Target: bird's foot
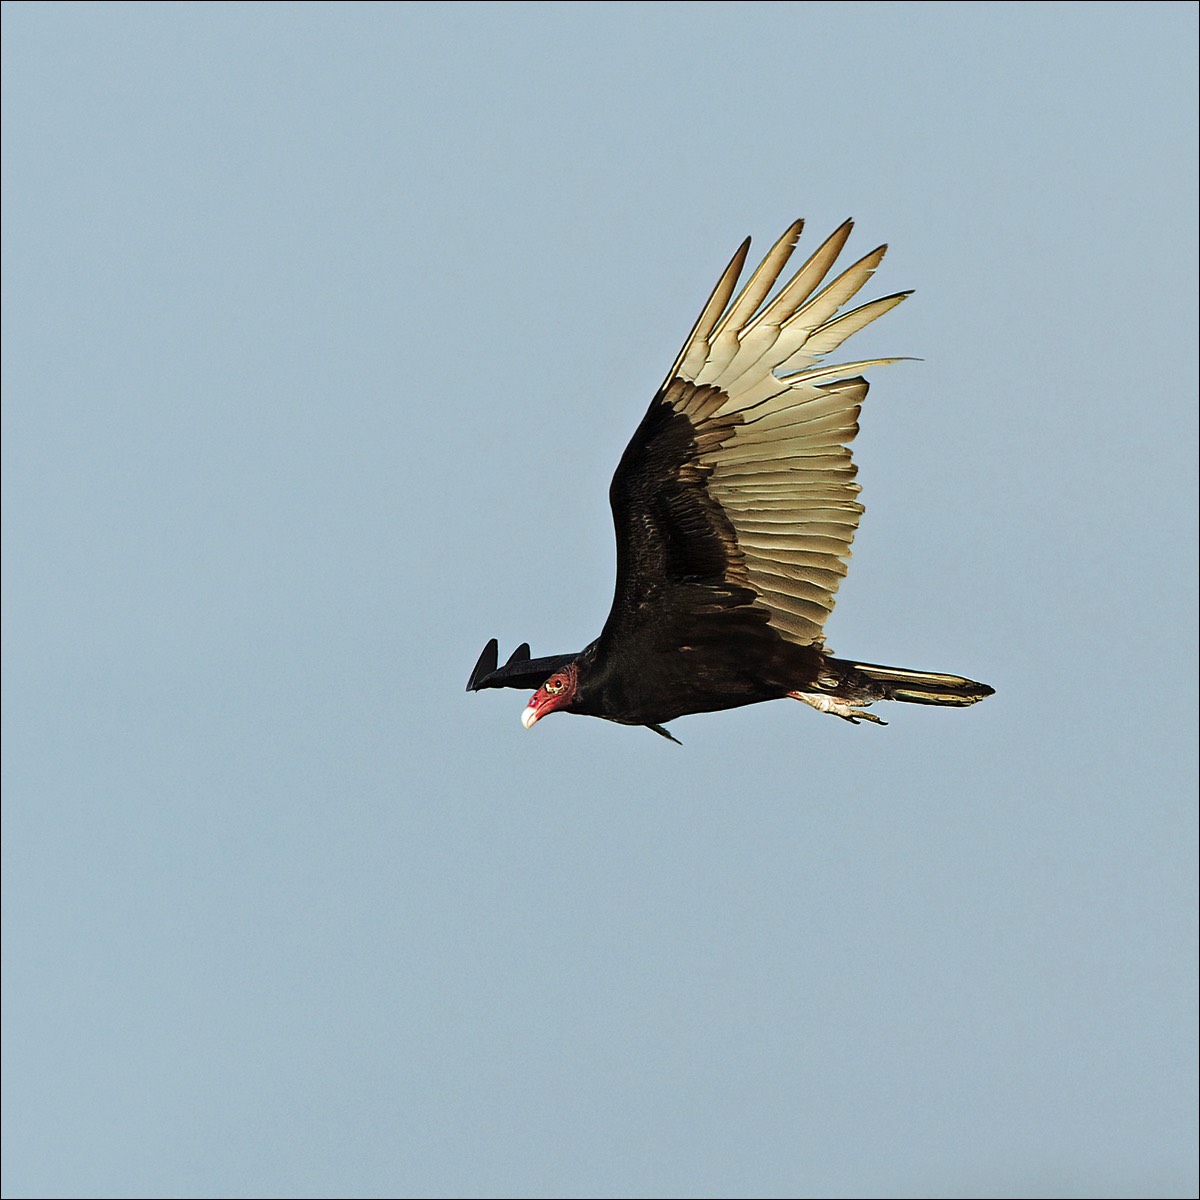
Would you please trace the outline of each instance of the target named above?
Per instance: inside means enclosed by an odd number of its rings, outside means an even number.
[[[877,716],[863,710],[870,705],[870,701],[860,702],[852,702],[836,699],[825,695],[798,691],[789,693],[789,697],[806,703],[819,711],[833,714],[854,724],[862,720],[881,725],[888,724]]]

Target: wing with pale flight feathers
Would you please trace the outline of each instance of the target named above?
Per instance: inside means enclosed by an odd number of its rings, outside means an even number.
[[[853,334],[901,302],[909,293],[892,294],[843,312],[881,262],[886,248],[881,246],[828,279],[852,228],[849,220],[830,235],[772,299],[768,299],[796,247],[803,224],[798,221],[785,232],[735,296],[750,242],[743,243],[719,281],[619,464],[610,490],[618,547],[618,572],[613,607],[599,643],[603,652],[634,653],[721,642],[731,634],[754,633],[757,644],[778,638],[799,646],[820,646],[862,511],[849,447],[868,385],[861,371],[898,360],[891,357],[824,366],[820,361]]]

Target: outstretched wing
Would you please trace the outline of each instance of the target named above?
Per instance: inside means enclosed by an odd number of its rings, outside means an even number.
[[[868,385],[859,371],[897,359],[878,359],[824,367],[818,362],[861,328],[901,302],[908,293],[892,294],[838,315],[869,279],[887,249],[881,246],[826,282],[853,225],[848,220],[824,242],[768,304],[767,298],[791,256],[803,227],[799,220],[789,228],[731,301],[750,246],[747,238],[727,268],[619,463],[610,490],[618,547],[617,580],[613,607],[600,640],[601,650],[623,655],[688,646],[715,645],[741,633],[800,646],[820,646],[862,510],[849,447]]]
[[[492,638],[485,646],[468,680],[466,691],[475,691],[491,688],[509,687],[526,690],[539,688],[551,674],[576,658],[573,654],[551,656],[535,659],[530,658],[530,646],[524,642],[514,651],[503,667],[498,667],[498,642]]]

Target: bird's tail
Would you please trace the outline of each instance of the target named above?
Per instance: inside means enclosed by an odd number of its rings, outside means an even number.
[[[849,663],[850,668],[869,681],[865,688],[874,694],[872,698],[942,706],[968,706],[993,694],[995,690],[988,685],[953,675],[916,671],[864,663]]]

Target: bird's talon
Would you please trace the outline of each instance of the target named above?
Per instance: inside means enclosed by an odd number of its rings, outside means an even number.
[[[869,701],[859,702],[845,701],[824,695],[797,691],[787,694],[792,698],[805,702],[819,711],[833,714],[853,724],[857,724],[861,720],[880,725],[887,725],[886,721],[875,715],[864,711]]]

